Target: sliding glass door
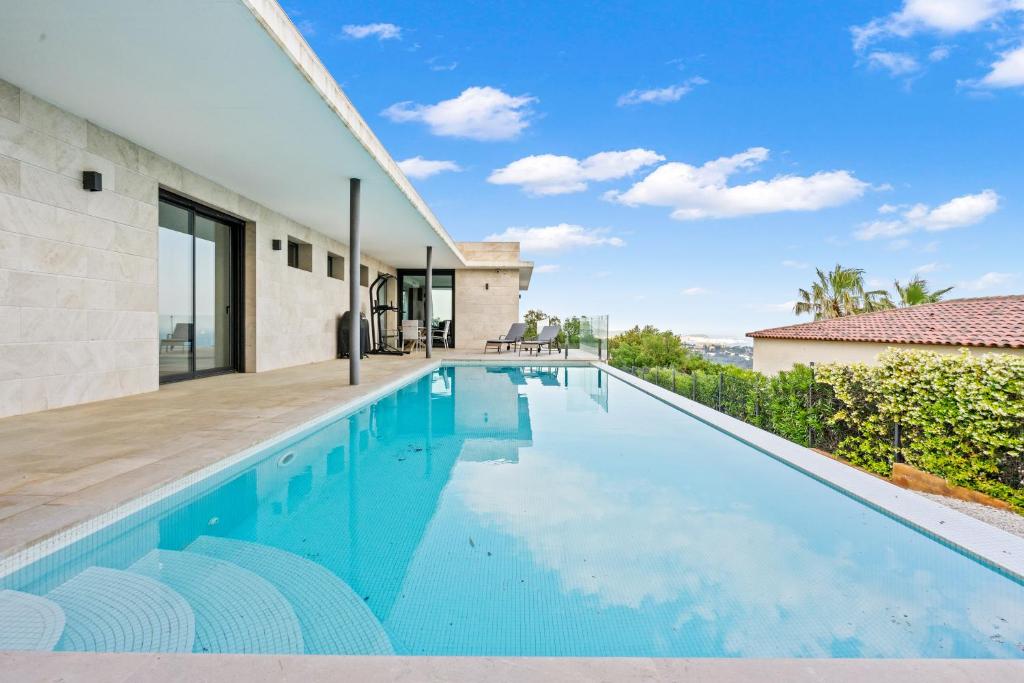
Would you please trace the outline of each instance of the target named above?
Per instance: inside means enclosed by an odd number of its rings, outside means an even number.
[[[169,194],[162,194],[159,207],[159,361],[161,381],[173,381],[235,370],[239,360],[239,295],[240,287],[238,259],[241,252],[242,227],[240,223],[215,211]]]
[[[448,346],[454,346],[454,327],[455,309],[454,270],[434,270],[432,276],[432,290],[431,295],[432,313],[431,330],[442,331],[447,325],[448,333]],[[424,270],[398,270],[398,282],[400,298],[400,325],[402,320],[415,320],[424,325],[425,311],[426,279]],[[434,346],[442,345],[440,335],[434,335]]]

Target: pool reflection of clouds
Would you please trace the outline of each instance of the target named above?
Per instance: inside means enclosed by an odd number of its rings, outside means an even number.
[[[524,542],[536,564],[558,574],[564,593],[596,596],[601,606],[643,611],[668,603],[676,609],[675,629],[691,626],[711,633],[728,654],[742,656],[834,656],[837,652],[880,657],[912,657],[940,646],[952,654],[955,641],[972,640],[973,653],[1007,656],[1006,648],[1024,640],[1024,601],[988,600],[972,586],[958,581],[942,580],[922,568],[902,576],[904,559],[882,550],[883,566],[862,566],[851,543],[839,542],[828,555],[812,545],[813,539],[757,516],[757,510],[728,505],[717,511],[660,483],[657,470],[629,478],[605,476],[600,470],[534,449],[515,468],[496,468],[462,462],[450,487],[481,520]],[[889,581],[878,580],[889,571]],[[1011,624],[1006,615],[1018,617]]]

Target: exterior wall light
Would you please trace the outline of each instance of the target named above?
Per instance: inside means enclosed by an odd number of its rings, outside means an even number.
[[[272,249],[275,251],[280,251],[282,248],[282,241],[279,239],[273,239],[272,242]]]
[[[92,192],[97,192],[102,190],[102,175],[100,172],[92,171],[83,171],[83,189]]]

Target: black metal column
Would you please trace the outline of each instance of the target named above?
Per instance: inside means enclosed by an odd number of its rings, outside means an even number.
[[[433,313],[432,308],[432,246],[426,246],[425,295],[425,319],[424,324],[426,332],[426,358],[432,358],[433,335],[432,320]]]
[[[361,300],[360,277],[361,266],[360,251],[360,234],[359,217],[361,181],[357,178],[350,178],[349,217],[349,302],[350,318],[349,341],[349,372],[351,385],[360,385],[360,374],[361,356],[364,351],[361,347]]]

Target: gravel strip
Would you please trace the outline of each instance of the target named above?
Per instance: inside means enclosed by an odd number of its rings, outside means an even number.
[[[977,503],[964,501],[935,494],[916,492],[932,500],[1020,537],[1024,538],[1024,517],[1012,511],[998,509]]]

